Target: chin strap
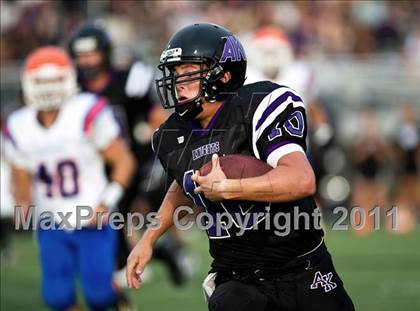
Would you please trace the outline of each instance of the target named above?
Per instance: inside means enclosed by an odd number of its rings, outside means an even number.
[[[180,117],[186,119],[190,120],[194,120],[203,110],[202,106],[203,102],[202,98],[198,98],[198,99],[191,103],[189,103],[182,107],[176,107],[175,109]]]

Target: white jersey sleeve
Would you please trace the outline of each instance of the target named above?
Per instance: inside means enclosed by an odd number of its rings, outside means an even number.
[[[153,85],[153,81],[155,73],[152,67],[142,62],[138,61],[132,65],[130,69],[127,80],[125,88],[126,95],[129,97],[134,97],[141,98],[145,96]]]
[[[89,139],[94,145],[97,149],[102,150],[108,147],[113,140],[119,136],[120,132],[120,128],[115,118],[111,108],[109,106],[105,98],[99,98],[92,106],[89,110],[86,116],[84,124],[84,130],[87,135]]]
[[[19,123],[12,120],[8,119],[5,124],[2,130],[1,140],[2,142],[2,154],[11,165],[21,169],[30,170],[30,162],[27,155],[23,149],[19,147],[17,137],[12,133],[17,130],[16,127],[16,123]],[[12,115],[11,118],[14,119],[14,115]],[[19,114],[19,112],[16,113]]]
[[[14,207],[14,202],[11,190],[11,174],[10,165],[7,160],[4,156],[2,148],[0,163],[0,181],[1,179],[0,188],[0,218],[7,217],[13,217]]]

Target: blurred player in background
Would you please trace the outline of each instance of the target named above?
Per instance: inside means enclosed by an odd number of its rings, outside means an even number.
[[[325,165],[325,156],[336,147],[334,138],[335,134],[335,130],[330,121],[327,110],[321,101],[314,102],[316,95],[316,90],[314,86],[314,74],[310,66],[300,57],[295,52],[286,32],[282,30],[279,26],[267,26],[259,28],[252,33],[244,36],[244,45],[247,52],[248,61],[247,76],[245,84],[249,84],[263,80],[269,80],[282,85],[286,85],[299,93],[308,105],[308,117],[310,120],[310,126],[308,130],[309,142],[308,158],[313,166],[318,185],[328,173],[328,169]],[[327,201],[317,192],[316,196],[317,202],[322,209],[327,208]]]
[[[42,295],[47,305],[54,310],[77,310],[76,289],[76,275],[80,276],[83,292],[89,307],[93,310],[103,310],[117,305],[117,296],[112,284],[112,276],[115,264],[116,231],[106,224],[107,215],[112,211],[128,186],[135,169],[135,159],[119,135],[120,129],[105,98],[86,93],[78,94],[77,88],[76,73],[69,57],[63,49],[51,46],[37,49],[27,57],[22,76],[22,85],[26,106],[11,114],[7,121],[5,129],[7,159],[11,162],[16,204],[28,215],[34,212],[29,206],[33,203],[36,209],[36,223],[42,223],[41,212],[52,212],[56,223],[49,223],[58,230],[39,227],[37,232],[42,274]],[[94,207],[94,214],[91,219],[77,220],[76,207],[80,205]],[[108,182],[105,173],[105,162],[110,166],[110,181]],[[59,213],[71,213],[66,223],[59,217]],[[102,229],[98,229],[97,225],[100,217],[105,223]],[[65,225],[64,229],[56,227],[60,224]]]
[[[244,46],[247,51],[249,63],[247,70],[247,78],[245,83],[248,84],[264,80],[269,80],[279,84],[288,86],[300,93],[307,102],[313,99],[314,95],[314,75],[310,67],[302,60],[297,59],[292,46],[287,35],[280,27],[272,26],[267,26],[260,28],[244,37]]]
[[[131,210],[144,212],[155,211],[159,207],[165,192],[166,175],[160,163],[156,161],[151,146],[151,136],[156,128],[166,119],[167,114],[158,103],[153,81],[154,81],[155,73],[152,67],[140,60],[135,61],[129,68],[115,68],[112,63],[113,48],[110,36],[101,26],[93,23],[85,23],[80,26],[70,40],[69,47],[70,53],[76,64],[79,83],[82,89],[108,98],[123,129],[124,136],[129,143],[139,165],[139,170],[137,170],[128,190],[119,204],[119,210],[124,214]],[[177,234],[168,235],[155,249],[155,258],[163,261],[169,269],[171,278],[174,284],[179,285],[183,284],[186,276],[182,267],[181,256],[183,243]],[[126,259],[131,249],[130,245],[134,245],[136,241],[131,237],[126,237],[121,229],[119,236],[119,247],[117,269],[119,270],[125,267]],[[116,278],[119,285],[126,284],[125,279]]]

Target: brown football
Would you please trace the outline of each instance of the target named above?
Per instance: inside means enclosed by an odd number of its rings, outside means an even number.
[[[232,179],[238,179],[251,177],[255,177],[263,175],[272,169],[272,167],[266,163],[254,157],[245,155],[237,154],[234,154],[225,156],[219,158],[220,163],[221,167],[227,178]],[[205,176],[211,171],[212,165],[211,160],[205,164],[201,167],[199,171],[201,176]]]

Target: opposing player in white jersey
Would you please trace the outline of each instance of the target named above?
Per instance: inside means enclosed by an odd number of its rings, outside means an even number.
[[[10,248],[10,234],[13,230],[13,212],[14,206],[13,199],[10,182],[10,166],[4,154],[3,141],[4,141],[3,130],[1,133],[1,141],[2,145],[1,149],[0,168],[0,253],[1,259],[3,263],[9,260],[11,255]]]
[[[16,203],[24,209],[26,213],[34,211],[27,207],[33,203],[37,217],[39,245],[42,269],[42,289],[43,297],[48,306],[57,310],[74,310],[76,306],[76,294],[75,275],[80,275],[83,291],[87,303],[92,310],[104,310],[116,304],[116,294],[111,284],[115,255],[115,231],[105,224],[101,229],[97,226],[99,218],[97,212],[110,212],[117,203],[129,183],[135,167],[134,158],[119,135],[119,128],[105,99],[87,93],[77,94],[75,71],[67,54],[63,49],[55,47],[44,47],[34,51],[26,61],[22,77],[23,90],[27,106],[15,112],[8,118],[5,130],[7,156],[12,164],[12,174],[16,192]],[[82,210],[87,213],[87,207],[94,209],[94,218],[84,219],[76,212]],[[110,182],[107,181],[104,168],[105,162],[111,167]],[[48,224],[41,218],[46,215],[54,215],[53,220]]]

